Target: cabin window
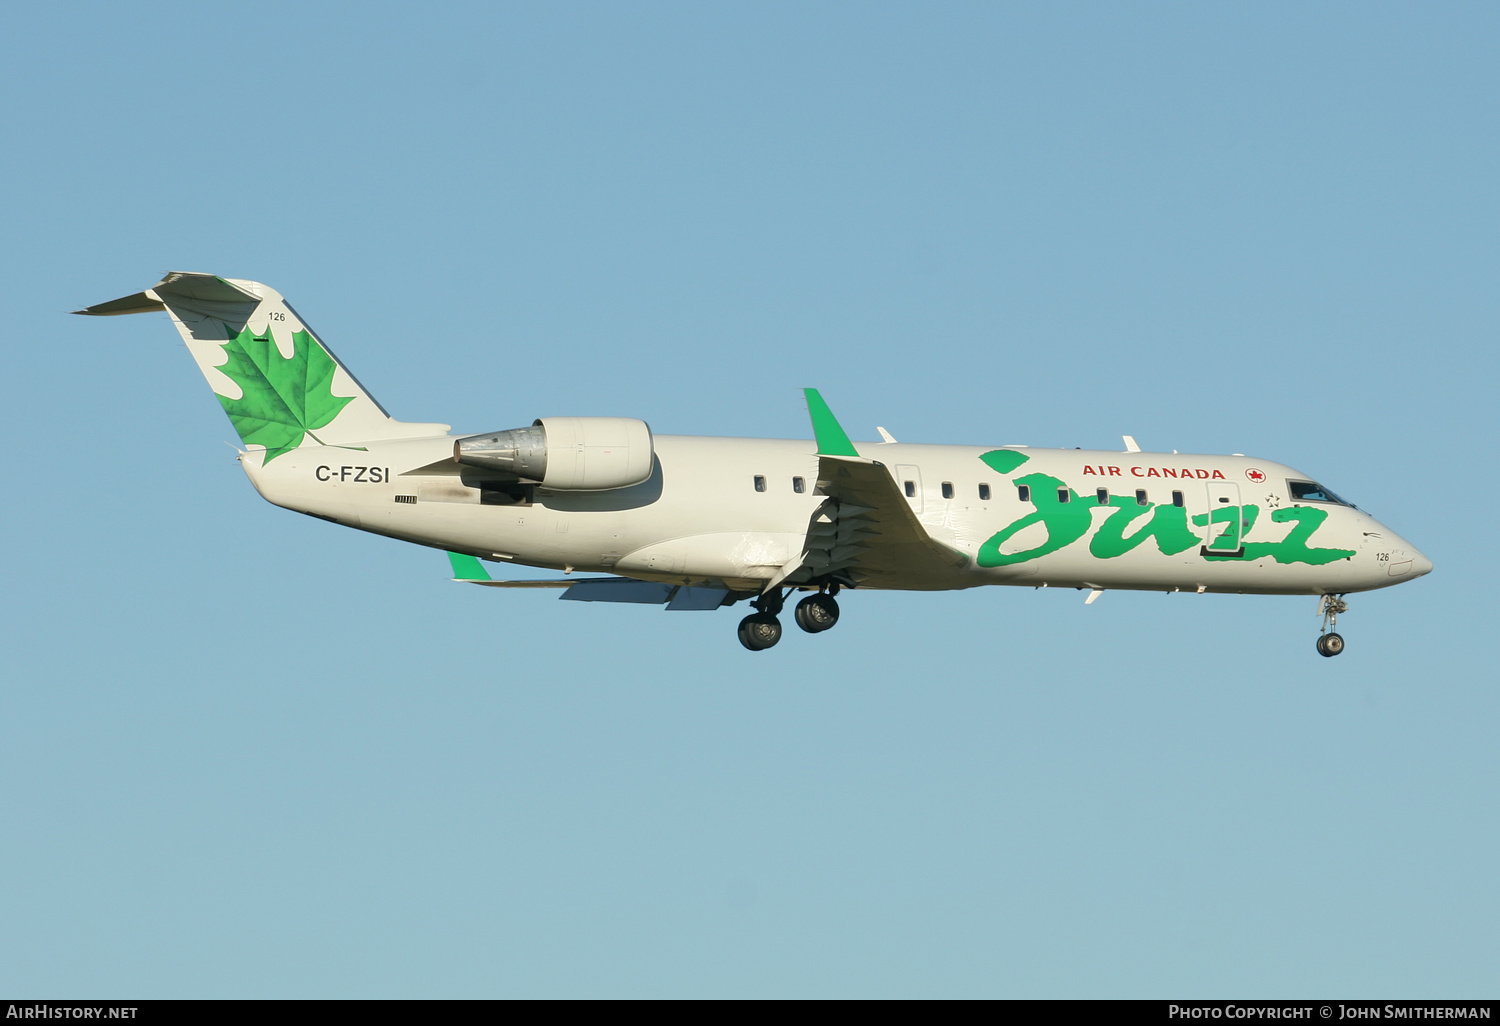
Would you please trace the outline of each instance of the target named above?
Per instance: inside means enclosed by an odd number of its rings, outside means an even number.
[[[990,486],[986,483],[981,483],[978,487],[978,493],[980,501],[990,501]]]
[[[801,494],[805,492],[805,481],[803,477],[799,476],[794,476],[792,479],[792,486],[795,493]]]
[[[1028,485],[1018,485],[1018,497],[1021,502],[1030,502],[1030,489]]]
[[[952,499],[954,496],[954,488],[951,482],[943,482],[941,486],[942,496],[945,499]]]
[[[1109,492],[1107,488],[1099,488],[1096,492],[1096,497],[1098,505],[1107,505],[1109,502]]]
[[[1137,489],[1135,495],[1138,506],[1147,506],[1149,503],[1146,490],[1142,489]]]
[[[1184,499],[1183,492],[1179,491],[1172,491],[1172,503],[1175,507],[1182,508],[1184,505]]]
[[[1058,502],[1061,504],[1065,504],[1071,501],[1071,490],[1065,486],[1057,490]]]
[[[766,492],[766,478],[762,475],[754,475],[754,489],[758,492]]]
[[[909,480],[904,482],[905,495],[909,498],[915,498],[917,493],[915,483]]]

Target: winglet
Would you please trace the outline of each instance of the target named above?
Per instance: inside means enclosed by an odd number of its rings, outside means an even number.
[[[454,574],[454,580],[466,582],[473,581],[488,581],[492,578],[475,556],[451,552],[447,552]]]
[[[816,389],[806,387],[804,391],[818,449],[818,455],[859,457],[858,452],[836,419],[830,408]]]

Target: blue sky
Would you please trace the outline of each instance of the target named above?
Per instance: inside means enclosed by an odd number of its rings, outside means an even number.
[[[1493,558],[1496,333],[1499,13],[1482,4],[106,5],[9,5],[0,82],[0,233],[9,329],[0,404],[8,445],[0,627],[0,992],[41,996],[1469,996],[1494,992],[1500,955]],[[1127,432],[1149,449],[1253,453],[1304,468],[1415,542],[1437,565],[1421,582],[1351,599],[1341,658],[1318,658],[1313,599],[1109,593],[1088,609],[1075,591],[849,595],[838,629],[752,656],[734,641],[737,615],[585,605],[453,585],[441,554],[289,514],[259,500],[232,459],[233,432],[165,318],[71,319],[65,311],[140,290],[170,268],[252,278],[281,289],[394,415],[479,432],[564,414],[639,416],[659,432],[809,437],[799,388],[817,385],[857,439],[884,425],[903,441],[1115,447]]]

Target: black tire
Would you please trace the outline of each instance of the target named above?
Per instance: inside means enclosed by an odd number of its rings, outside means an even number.
[[[818,633],[829,629],[835,625],[839,618],[839,608],[837,602],[831,596],[819,593],[808,597],[799,602],[794,611],[794,617],[799,627],[809,633]]]
[[[1338,656],[1345,649],[1345,642],[1341,635],[1331,632],[1320,636],[1317,643],[1317,649],[1320,654],[1326,657]]]
[[[757,613],[746,617],[741,621],[738,630],[739,641],[750,651],[758,651],[770,648],[780,641],[782,634],[782,628],[778,619],[768,614]]]

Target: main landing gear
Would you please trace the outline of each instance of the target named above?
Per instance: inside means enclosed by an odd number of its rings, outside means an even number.
[[[832,595],[820,592],[809,596],[800,601],[794,610],[794,618],[798,626],[808,633],[818,633],[828,630],[837,623],[840,613],[838,604]]]
[[[1348,605],[1341,595],[1323,595],[1320,601],[1320,611],[1323,617],[1323,626],[1316,644],[1317,652],[1326,657],[1333,657],[1344,651],[1345,643],[1341,635],[1335,632],[1336,623],[1338,614],[1346,612]]]
[[[739,641],[750,651],[766,650],[778,643],[782,636],[782,629],[778,616],[784,606],[785,594],[778,588],[755,599],[752,603],[757,612],[745,617],[738,626]],[[819,633],[833,627],[839,619],[839,608],[835,598],[838,588],[837,583],[801,600],[794,609],[794,619],[799,627],[809,633]]]

